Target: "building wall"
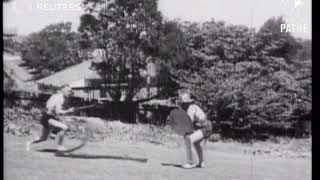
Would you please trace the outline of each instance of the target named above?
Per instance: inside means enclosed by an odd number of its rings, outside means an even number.
[[[76,89],[74,90],[73,88],[73,92],[74,96],[86,99],[88,100],[97,99],[101,98],[100,91],[101,90],[82,90]]]
[[[70,84],[71,87],[74,88],[81,87],[85,87],[85,79],[80,79],[75,81],[74,81],[71,83]]]

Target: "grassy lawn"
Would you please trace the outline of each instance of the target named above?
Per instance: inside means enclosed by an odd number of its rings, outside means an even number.
[[[4,178],[7,180],[41,180],[45,179],[48,180],[108,179],[115,180],[128,179],[132,180],[139,179],[145,180],[154,179],[160,180],[171,179],[175,179],[192,180],[196,179],[211,180],[230,180],[234,179],[241,180],[307,180],[311,179],[311,158],[290,158],[268,157],[243,153],[236,148],[240,145],[233,143],[208,143],[205,153],[207,160],[205,168],[188,170],[183,169],[173,166],[167,166],[163,164],[182,164],[184,161],[184,151],[181,146],[175,148],[143,142],[129,142],[107,139],[95,142],[89,142],[86,146],[79,150],[72,153],[73,156],[61,157],[57,157],[53,152],[42,152],[36,151],[55,147],[56,140],[51,140],[42,144],[34,146],[32,151],[28,152],[25,151],[25,142],[32,137],[20,137],[4,134]],[[79,141],[66,138],[66,146],[70,146],[75,145]],[[149,160],[145,163],[131,160],[135,158],[146,158]]]

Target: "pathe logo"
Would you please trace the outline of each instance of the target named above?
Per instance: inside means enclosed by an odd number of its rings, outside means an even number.
[[[280,28],[281,32],[290,33],[299,32],[308,33],[308,27],[306,23],[298,23],[299,16],[294,17],[293,14],[297,9],[301,8],[304,4],[303,0],[281,0],[282,3],[288,12],[288,14],[287,14],[289,18],[289,23],[283,24],[280,25]]]

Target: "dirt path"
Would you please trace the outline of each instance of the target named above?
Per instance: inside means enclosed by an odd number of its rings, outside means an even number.
[[[29,81],[27,80],[31,80],[33,76],[23,67],[20,66],[23,62],[19,56],[14,56],[4,53],[3,56],[3,68],[6,73],[16,82],[17,86],[18,89],[22,90],[37,91],[37,86],[33,81]]]
[[[78,151],[73,153],[73,157],[57,157],[51,152],[39,152],[35,150],[55,147],[55,141],[50,141],[40,145],[34,146],[34,150],[29,152],[25,152],[24,145],[27,138],[9,135],[5,135],[4,140],[4,175],[5,179],[16,180],[44,180],[76,180],[81,179],[90,180],[103,179],[120,180],[124,179],[137,180],[147,180],[154,179],[158,180],[175,179],[192,180],[196,179],[203,180],[287,180],[307,180],[311,179],[311,159],[295,159],[269,158],[261,156],[255,156],[229,152],[223,152],[212,143],[208,144],[206,168],[199,169],[187,170],[172,166],[165,166],[162,164],[180,164],[184,162],[184,150],[180,148],[170,148],[144,143],[130,144],[122,142],[113,142],[109,141],[88,143],[86,147]],[[149,160],[145,163],[131,160],[135,158],[146,158]],[[74,140],[66,139],[67,145],[74,145],[78,142]]]

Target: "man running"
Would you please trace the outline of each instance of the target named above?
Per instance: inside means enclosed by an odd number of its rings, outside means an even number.
[[[65,124],[61,122],[61,116],[74,112],[74,108],[71,108],[67,109],[64,107],[68,104],[67,103],[66,99],[71,96],[72,91],[70,86],[65,86],[59,91],[55,94],[52,95],[46,103],[46,108],[44,112],[42,114],[41,120],[40,120],[42,127],[42,134],[33,140],[26,143],[26,150],[29,151],[31,147],[32,144],[34,144],[42,142],[47,140],[51,130],[58,130],[58,151],[62,151],[66,149],[63,145],[63,141],[65,133],[68,128]]]

